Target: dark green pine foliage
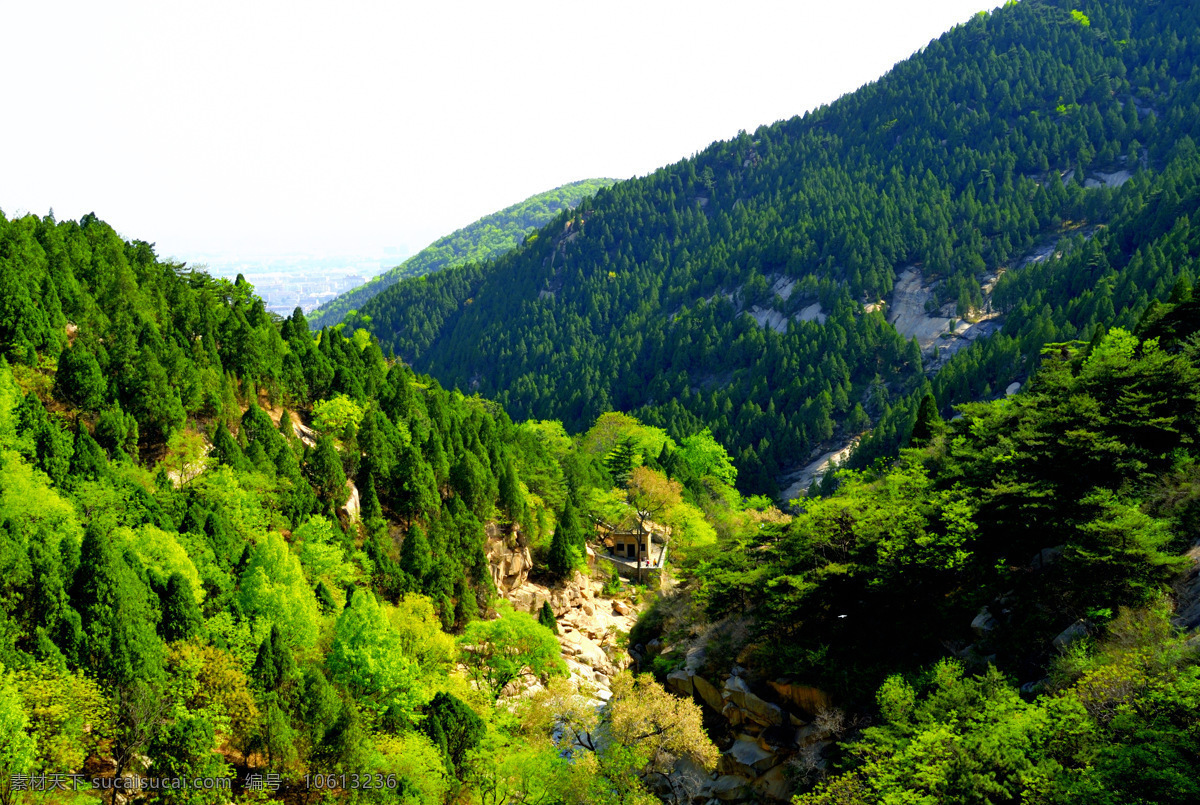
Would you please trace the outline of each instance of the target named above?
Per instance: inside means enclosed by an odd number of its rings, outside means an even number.
[[[27,394],[17,412],[17,431],[24,439],[29,456],[39,468],[47,474],[55,484],[61,486],[66,483],[74,450],[72,437],[50,416],[37,396],[31,392]]]
[[[588,532],[578,506],[572,498],[568,497],[565,503],[556,529],[556,533],[562,532],[567,544],[582,553],[588,536]]]
[[[106,475],[108,471],[108,460],[103,450],[86,428],[77,425],[74,442],[73,452],[70,464],[70,474],[73,481],[86,480],[98,480]]]
[[[337,605],[331,591],[322,579],[315,588],[315,594],[319,605],[324,613],[329,614],[337,611]]]
[[[161,675],[163,663],[163,645],[156,632],[157,617],[150,605],[150,590],[112,545],[110,536],[100,524],[92,523],[84,534],[79,568],[75,573],[70,603],[80,615],[85,637],[79,657],[101,677],[118,685],[130,685],[136,680],[156,680]]]
[[[615,486],[624,486],[633,468],[636,457],[636,447],[632,438],[626,438],[615,447],[605,459],[604,463],[612,478]]]
[[[296,677],[296,667],[291,651],[277,625],[272,625],[270,633],[261,643],[250,674],[267,691],[275,691],[294,682]]]
[[[341,459],[331,437],[323,434],[318,440],[316,445],[310,452],[306,469],[309,480],[314,490],[321,499],[335,507],[340,507],[347,500],[346,478]]]
[[[422,726],[431,741],[443,751],[448,770],[457,777],[462,777],[467,756],[480,742],[486,733],[485,724],[469,706],[450,693],[439,692],[425,708],[425,719]]]
[[[69,591],[71,578],[79,557],[70,555],[79,549],[65,539],[56,551],[51,535],[43,530],[30,540],[28,549],[30,593],[23,603],[30,624],[46,637],[46,648],[39,652],[45,657],[60,656],[71,662],[78,662],[80,650],[84,637],[81,618],[70,602]],[[15,528],[15,524],[7,523],[4,530]]]
[[[118,405],[114,405],[101,412],[95,426],[95,439],[107,452],[113,462],[136,460],[139,456],[139,447],[140,432],[136,418],[130,414],[126,414]]]
[[[548,600],[543,603],[539,611],[538,618],[538,622],[556,634],[559,632],[556,618]]]
[[[524,516],[526,508],[524,496],[520,487],[520,482],[511,460],[506,458],[499,479],[499,497],[498,504],[507,514],[510,520],[520,522]]]
[[[568,497],[553,535],[547,559],[548,568],[555,577],[562,578],[568,577],[577,564],[585,549],[587,533],[583,526],[578,510],[573,501]]]
[[[186,640],[194,634],[202,623],[202,616],[195,597],[195,592],[190,582],[183,574],[176,572],[169,576],[162,599],[162,619],[159,626],[159,632],[164,641],[169,643],[178,640]]]
[[[98,363],[91,350],[81,341],[77,341],[75,345],[63,351],[59,358],[58,370],[55,375],[55,393],[57,397],[81,409],[90,411],[97,410],[102,406],[107,394],[108,384]]]
[[[385,347],[445,382],[501,400],[513,418],[560,418],[570,430],[584,430],[603,410],[627,410],[679,437],[708,427],[738,460],[740,488],[769,491],[776,476],[826,440],[848,435],[856,403],[878,377],[898,399],[918,390],[923,381],[919,350],[863,305],[887,298],[900,271],[914,264],[936,285],[934,306],[979,307],[986,272],[1015,266],[1040,241],[1084,220],[1092,224],[1112,218],[1115,190],[1088,188],[1070,177],[1162,168],[1200,136],[1194,45],[1197,10],[1185,3],[1089,2],[1013,2],[942,35],[881,79],[803,116],[748,131],[642,178],[615,184],[543,228],[537,238],[492,263],[462,267],[399,283],[362,306],[360,312]],[[770,314],[785,322],[778,330],[758,324]],[[1043,305],[1027,298],[1030,314],[1040,317]],[[1091,22],[1085,27],[1070,13],[1078,7]],[[946,406],[959,399],[939,392],[935,397]]]
[[[872,432],[861,442],[852,462],[857,467],[868,467],[878,458],[893,455],[908,438],[924,395],[931,392],[946,417],[957,403],[999,396],[1012,381],[1026,379],[1041,364],[1044,345],[1075,340],[1095,341],[1105,330],[1117,327],[1170,339],[1196,330],[1189,322],[1198,305],[1170,302],[1200,276],[1200,231],[1190,223],[1200,215],[1200,153],[1187,137],[1174,151],[1175,156],[1160,173],[1139,172],[1116,193],[1112,223],[1089,239],[1076,235],[1060,243],[1063,255],[1004,274],[996,285],[992,304],[1005,315],[1004,331],[955,354],[925,388],[885,405]]]
[[[926,394],[922,399],[912,431],[910,442],[911,446],[917,447],[926,446],[940,428],[942,421],[938,411],[936,402],[931,394]]]
[[[433,566],[431,547],[424,531],[420,526],[414,525],[409,531],[401,546],[399,562],[401,568],[419,584],[430,574]]]
[[[223,423],[218,423],[212,438],[213,447],[212,452],[213,457],[219,462],[227,465],[236,470],[246,470],[248,466],[241,447]]]
[[[557,529],[552,538],[547,560],[548,568],[553,575],[559,578],[566,578],[572,571],[576,562],[576,555],[570,542],[570,537]]]

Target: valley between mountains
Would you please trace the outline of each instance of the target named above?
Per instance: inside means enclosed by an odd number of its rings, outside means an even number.
[[[1190,803],[1200,800],[1200,6],[1181,0],[1016,0],[949,30],[873,83],[802,115],[743,132],[642,177],[569,184],[471,224],[320,312],[272,315],[252,286],[170,259],[98,218],[0,214],[0,805],[254,802],[473,805]]]

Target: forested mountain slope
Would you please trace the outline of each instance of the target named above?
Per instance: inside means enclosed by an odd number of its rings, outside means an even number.
[[[100,220],[0,219],[0,769],[0,798],[25,805],[45,798],[30,780],[78,774],[80,797],[117,804],[114,777],[230,779],[230,790],[156,789],[136,800],[196,804],[330,795],[365,803],[543,802],[685,802],[717,792],[745,801],[760,794],[809,802],[970,801],[1062,803],[1196,802],[1198,662],[1191,631],[1199,625],[1195,535],[1200,516],[1200,316],[1190,277],[1200,247],[1189,222],[1198,200],[1196,154],[1182,154],[1152,183],[1139,176],[1117,225],[1032,272],[1049,322],[1096,330],[1092,340],[1053,344],[1022,395],[963,407],[961,420],[942,423],[933,404],[922,404],[901,460],[841,476],[841,487],[790,516],[734,490],[738,469],[707,430],[676,439],[623,413],[607,413],[574,438],[556,421],[513,422],[495,402],[451,392],[384,355],[366,330],[311,332],[301,312],[279,321],[248,288],[158,260],[149,244],[123,241]],[[686,685],[676,698],[651,678],[616,673],[602,705],[591,698],[596,674],[568,676],[548,599],[536,619],[498,599],[487,553],[531,546],[536,572],[549,582],[582,567],[593,520],[634,527],[648,515],[669,527],[673,570],[683,582],[661,596],[609,579],[608,593],[656,603],[627,639],[611,634],[604,661],[622,662],[626,643],[645,668]],[[1125,274],[1166,294],[1135,319],[1117,310]],[[1090,295],[1070,290],[1095,272],[1103,280]],[[1163,264],[1184,273],[1167,288]]]
[[[1004,322],[1001,332],[955,355],[940,368],[930,384],[885,407],[877,425],[859,444],[852,461],[858,467],[868,467],[875,459],[892,455],[907,440],[923,397],[931,393],[943,415],[951,415],[956,404],[998,396],[1014,378],[1023,378],[1040,362],[1042,345],[1079,338],[1093,340],[1115,325],[1131,330],[1199,276],[1200,242],[1192,223],[1200,212],[1200,152],[1186,139],[1175,148],[1175,156],[1160,173],[1144,171],[1126,184],[1112,204],[1110,224],[1091,233],[1082,229],[1067,233],[1057,242],[1057,256],[1001,275],[991,295],[991,305]]]
[[[941,37],[880,80],[812,113],[746,133],[655,173],[601,192],[495,263],[468,266],[393,287],[363,307],[382,343],[447,384],[494,395],[514,417],[556,417],[577,429],[608,408],[630,411],[677,434],[708,426],[738,457],[744,490],[769,490],[782,469],[801,463],[815,445],[862,430],[925,381],[920,349],[897,335],[871,303],[887,298],[898,272],[913,264],[935,285],[934,305],[950,304],[961,317],[978,311],[984,274],[1014,265],[1038,242],[1108,221],[1132,189],[1114,190],[1096,179],[1161,170],[1200,134],[1198,9],[1188,2],[1053,2],[1026,0],[978,17]],[[1146,294],[1166,296],[1171,284]]]
[[[594,729],[625,737],[591,753],[597,764],[569,764],[551,733],[555,722],[513,717],[511,698],[529,682],[552,687],[545,695],[578,697],[554,631],[556,613],[545,600],[540,619],[499,599],[489,554],[510,555],[549,584],[575,578],[596,518],[629,528],[647,508],[674,530],[673,556],[715,541],[714,527],[747,528],[761,513],[745,507],[731,486],[736,470],[707,432],[677,441],[628,417],[612,413],[573,440],[556,421],[515,424],[495,402],[450,391],[384,355],[366,330],[311,332],[299,308],[287,320],[269,315],[244,280],[231,283],[158,259],[150,243],[125,241],[92,214],[78,222],[0,215],[0,771],[0,803],[41,801],[49,789],[118,805],[115,778],[166,780],[135,799],[191,804],[352,791],[355,802],[477,802],[499,787],[521,797],[590,802],[616,784],[644,803],[664,745],[706,767],[716,760],[693,705],[676,701],[650,678],[632,679],[614,635],[604,635],[609,655],[595,643],[590,661],[610,669],[607,710],[586,709]],[[230,788],[163,788],[183,778],[233,781]],[[656,723],[653,743],[627,724]],[[609,597],[637,593],[609,579]]]
[[[397,282],[468,263],[495,259],[519,245],[526,235],[542,227],[562,211],[577,206],[581,200],[614,183],[612,179],[589,179],[571,183],[539,194],[490,215],[439,239],[399,265],[372,279],[363,285],[342,294],[312,311],[308,317],[312,325],[317,328],[341,323],[349,313]]]

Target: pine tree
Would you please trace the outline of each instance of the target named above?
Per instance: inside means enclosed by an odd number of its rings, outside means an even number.
[[[73,453],[70,464],[70,473],[72,478],[78,480],[98,480],[108,474],[108,461],[104,451],[83,425],[77,424]]]
[[[80,614],[86,639],[80,655],[100,677],[126,686],[137,680],[156,679],[161,672],[163,660],[163,646],[155,631],[155,620],[148,602],[149,591],[139,577],[116,551],[109,535],[96,521],[85,531],[79,567],[76,571],[71,597],[72,606]]]
[[[538,620],[540,624],[548,628],[557,635],[558,633],[557,620],[548,600],[543,603],[539,613]]]
[[[931,394],[926,394],[921,402],[910,440],[910,447],[921,447],[927,445],[942,426],[942,420],[938,412],[936,402]]]
[[[400,567],[420,584],[429,573],[432,568],[432,556],[430,544],[424,532],[420,526],[413,525],[401,546],[400,557]]]
[[[272,624],[271,631],[260,645],[251,674],[263,687],[267,691],[277,690],[293,681],[296,674],[295,664],[290,649],[286,643],[278,626]]]
[[[563,532],[568,544],[582,553],[586,544],[588,534],[573,498],[569,495],[565,502],[556,530]]]
[[[344,504],[348,495],[346,487],[346,477],[341,460],[330,436],[324,435],[318,441],[316,447],[312,450],[307,470],[311,483],[318,496],[336,508]]]
[[[179,640],[185,640],[195,633],[202,621],[202,617],[190,581],[182,574],[177,572],[171,574],[168,580],[162,602],[162,620],[160,624],[160,633],[165,641],[169,643]]]
[[[90,411],[99,410],[103,405],[107,395],[108,385],[101,369],[94,355],[80,341],[60,354],[58,368],[55,378],[55,396],[77,407]]]
[[[337,608],[336,602],[330,590],[323,580],[318,582],[315,592],[318,603],[325,614],[329,614],[335,612]]]
[[[376,491],[374,481],[368,476],[361,495],[361,511],[363,523],[369,533],[376,533],[386,529],[387,524]]]
[[[552,538],[547,560],[548,568],[553,575],[559,578],[566,578],[573,570],[576,560],[576,556],[571,543],[571,537],[563,529],[559,528],[555,532]]]
[[[624,486],[632,470],[636,454],[636,445],[632,437],[627,437],[614,448],[607,456],[604,463],[613,479],[614,486]]]
[[[290,413],[285,408],[281,414],[278,429],[280,434],[284,437],[285,441],[289,444],[296,438],[295,432]]]
[[[219,422],[212,438],[213,447],[212,454],[218,461],[236,470],[246,470],[247,464],[243,451],[223,422]]]
[[[510,459],[506,459],[499,478],[499,504],[508,514],[510,520],[517,522],[521,520],[525,511],[525,502],[518,478]]]

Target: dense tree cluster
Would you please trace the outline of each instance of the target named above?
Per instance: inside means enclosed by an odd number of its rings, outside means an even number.
[[[310,317],[316,327],[332,326],[342,323],[350,317],[351,323],[369,323],[369,319],[358,315],[357,308],[403,279],[415,278],[453,267],[494,259],[520,245],[526,237],[542,227],[562,211],[577,206],[582,200],[615,183],[610,179],[590,179],[571,183],[534,196],[483,218],[438,240],[397,266],[313,310]]]
[[[1024,379],[1039,366],[1044,345],[1078,339],[1090,342],[1114,326],[1157,336],[1162,328],[1155,323],[1187,295],[1199,276],[1200,240],[1190,222],[1200,214],[1200,153],[1188,137],[1175,147],[1175,158],[1159,173],[1144,172],[1132,178],[1114,197],[1111,224],[1092,231],[1077,231],[1059,241],[1056,256],[1000,275],[991,301],[1005,317],[1003,331],[953,355],[927,386],[884,404],[874,428],[860,443],[851,463],[865,468],[878,458],[893,455],[908,439],[922,399],[931,394],[943,415],[950,416],[956,404],[999,396],[1012,381]],[[1172,324],[1167,334],[1177,336],[1179,324]]]
[[[720,553],[696,572],[711,617],[754,608],[759,629],[773,639],[767,661],[850,694],[876,681],[879,670],[938,657],[949,639],[971,642],[968,626],[982,607],[990,607],[1003,626],[974,643],[977,656],[999,653],[1008,672],[1035,674],[1053,637],[1076,620],[1110,617],[1121,606],[1140,607],[1161,593],[1167,580],[1182,567],[1178,552],[1186,547],[1196,515],[1192,494],[1200,434],[1200,365],[1193,340],[1140,339],[1116,328],[1091,346],[1080,342],[1053,346],[1027,391],[1005,401],[964,405],[962,418],[946,423],[924,406],[922,447],[907,451],[893,468],[845,474],[835,495],[806,502],[804,512],[787,525],[767,528],[757,538]],[[1199,323],[1192,318],[1188,337]]]
[[[710,773],[717,757],[696,704],[670,695],[649,676],[617,675],[605,706],[565,673],[553,604],[520,613],[495,595],[487,551],[530,547],[536,576],[550,584],[574,577],[611,527],[658,535],[683,583],[642,617],[629,641],[665,637],[650,667],[665,674],[684,661],[672,648],[711,634],[702,663],[730,660],[820,686],[858,716],[823,763],[793,763],[804,802],[1194,802],[1198,695],[1194,642],[1175,630],[1166,593],[1200,524],[1200,301],[1195,296],[1200,160],[1195,144],[1199,12],[1189,2],[1064,4],[1026,0],[960,25],[881,81],[802,118],[759,129],[650,176],[603,190],[494,263],[475,263],[390,287],[347,324],[314,332],[302,312],[272,317],[244,281],[226,282],[158,259],[149,243],[125,242],[92,214],[77,222],[0,215],[0,768],[10,774],[92,771],[197,777],[279,773],[287,789],[305,774],[376,773],[391,785],[345,796],[356,802],[639,803],[696,797],[677,758]],[[922,353],[867,306],[888,292],[896,268],[913,262],[938,281],[935,304],[975,308],[982,271],[1003,268],[992,296],[1005,328],[925,377]],[[833,438],[869,428],[854,469],[836,473],[788,516],[761,495],[779,469]],[[1054,237],[1059,254],[1029,266],[1011,265],[1041,237]],[[161,791],[162,802],[223,803],[226,791]],[[468,397],[388,356],[387,346],[459,387],[495,394]],[[1119,191],[1085,186],[1098,170],[1131,170]],[[1027,380],[1021,394],[990,402],[1012,378]],[[29,801],[4,777],[0,802]],[[509,696],[536,679],[536,695]]]
[[[1095,174],[1164,166],[1187,137],[1198,138],[1200,82],[1191,70],[1200,51],[1195,7],[1186,3],[1084,3],[1085,27],[1065,2],[1024,2],[983,14],[941,37],[880,80],[815,111],[718,144],[646,177],[614,185],[547,226],[536,240],[492,264],[464,267],[393,287],[362,308],[383,343],[448,384],[479,390],[503,402],[512,417],[554,417],[579,430],[607,409],[628,410],[678,436],[708,427],[738,457],[743,491],[769,490],[780,469],[801,465],[811,449],[839,431],[853,434],[881,416],[881,405],[919,389],[921,368],[917,351],[861,306],[887,296],[899,269],[916,264],[936,286],[934,304],[956,306],[959,316],[980,305],[984,273],[1014,264],[1044,235],[1111,215],[1112,189],[1084,187]],[[755,308],[780,316],[782,332],[759,326],[747,313]],[[826,323],[785,320],[818,303]]]
[[[159,262],[147,244],[126,244],[91,216],[79,224],[29,217],[0,223],[8,244],[23,242],[27,253],[4,264],[5,279],[45,288],[24,307],[8,304],[14,325],[0,360],[0,753],[6,774],[100,768],[118,775],[148,771],[191,777],[279,773],[291,786],[306,773],[374,772],[393,782],[377,796],[436,803],[506,786],[586,790],[607,785],[604,769],[570,766],[546,732],[526,728],[506,715],[509,685],[564,676],[553,612],[515,612],[495,596],[485,552],[485,527],[532,546],[547,581],[580,568],[598,511],[615,522],[635,517],[624,486],[630,478],[675,485],[671,509],[658,509],[682,550],[712,537],[699,506],[718,507],[737,517],[732,460],[706,431],[678,443],[629,416],[614,415],[574,438],[557,421],[516,424],[493,402],[452,392],[383,354],[369,332],[338,327],[313,333],[299,309],[286,319],[266,315],[250,288]],[[631,445],[619,484],[608,471],[615,443]],[[74,258],[53,261],[39,244],[64,238]],[[164,794],[164,801],[217,802],[221,792]],[[11,778],[5,777],[0,796],[12,802]],[[660,458],[683,480],[668,482]],[[61,303],[53,288],[73,288]],[[661,760],[642,756],[634,770]],[[648,797],[640,782],[629,793]]]

